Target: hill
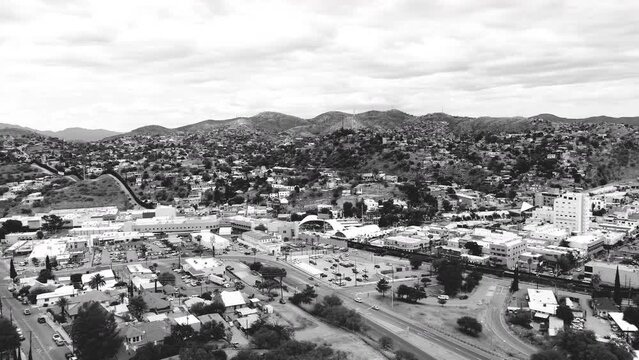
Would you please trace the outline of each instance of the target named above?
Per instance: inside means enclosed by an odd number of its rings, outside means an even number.
[[[618,117],[618,118],[606,116],[603,115],[585,118],[567,118],[561,117],[551,114],[544,113],[536,116],[531,117],[528,119],[541,119],[552,122],[574,122],[597,123],[622,124],[635,126],[639,126],[639,117]]]
[[[251,130],[255,130],[278,133],[306,123],[306,120],[297,117],[275,112],[263,112],[251,117],[242,117],[224,120],[207,120],[186,126],[175,128],[176,131],[190,132],[207,131],[224,127],[236,128],[243,127],[247,128]]]
[[[53,137],[68,141],[78,141],[89,142],[102,140],[102,139],[120,134],[119,132],[101,129],[88,129],[77,127],[73,127],[58,131],[37,131],[43,135]]]

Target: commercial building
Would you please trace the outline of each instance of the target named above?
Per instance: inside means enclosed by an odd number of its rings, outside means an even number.
[[[155,233],[178,233],[187,234],[204,230],[217,230],[220,226],[220,220],[215,216],[206,216],[208,217],[194,218],[178,217],[164,218],[136,219],[132,226],[131,230],[146,233],[150,232]]]
[[[390,236],[384,240],[384,247],[401,250],[408,251],[418,251],[428,246],[428,240],[426,240],[404,236]]]
[[[604,237],[594,233],[579,235],[573,236],[567,239],[568,242],[571,248],[576,249],[584,256],[586,257],[594,255],[604,250],[605,241]]]
[[[622,288],[639,288],[639,267],[632,265],[619,264],[600,261],[589,261],[584,266],[584,272],[585,278],[591,280],[593,275],[597,274],[600,277],[601,283],[613,286],[615,282],[615,277],[618,268],[620,281]]]
[[[238,238],[238,242],[247,246],[250,248],[254,248],[261,252],[275,255],[281,252],[282,241],[280,237],[276,235],[270,234],[266,232],[256,231],[247,231],[242,234],[240,238]]]
[[[215,258],[188,258],[184,260],[183,269],[193,276],[201,278],[207,277],[210,275],[214,275],[222,277],[225,272],[225,270],[223,262]]]
[[[554,214],[553,223],[557,226],[578,234],[582,234],[588,231],[590,223],[590,218],[592,215],[590,198],[588,194],[568,192],[558,197],[554,201]]]

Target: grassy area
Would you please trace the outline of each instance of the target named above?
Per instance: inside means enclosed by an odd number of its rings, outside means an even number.
[[[110,177],[104,176],[97,179],[78,182],[57,190],[53,190],[45,195],[41,206],[32,208],[33,212],[46,212],[56,209],[62,209],[88,207],[115,206],[122,210],[131,208],[131,204],[126,194],[120,188],[116,181]],[[11,210],[15,213],[20,213],[22,207],[18,206]]]

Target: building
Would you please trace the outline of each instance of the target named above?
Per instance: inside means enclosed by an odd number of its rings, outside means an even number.
[[[207,249],[215,249],[216,251],[220,251],[226,249],[230,246],[230,241],[223,237],[213,233],[209,231],[204,230],[199,232],[191,233],[191,238],[201,245]]]
[[[215,258],[212,257],[208,258],[188,258],[183,261],[183,269],[190,274],[195,277],[202,278],[208,277],[210,275],[215,275],[221,277],[223,277],[225,273],[225,268],[223,262]]]
[[[384,240],[384,247],[388,247],[394,249],[408,251],[412,252],[422,250],[425,246],[428,247],[428,240],[419,239],[405,236],[390,236]]]
[[[554,315],[558,306],[557,300],[553,291],[548,289],[532,289],[530,288],[527,290],[528,294],[528,305],[531,311],[535,313],[539,313],[551,315]]]
[[[595,274],[599,275],[602,284],[614,286],[616,273],[618,268],[619,273],[619,277],[622,288],[639,288],[639,267],[632,265],[618,264],[599,261],[589,261],[584,266],[584,271],[585,279],[591,280]]]
[[[558,193],[544,192],[540,192],[535,194],[534,201],[534,205],[537,207],[551,207],[551,209],[554,205],[554,201],[559,195]]]
[[[499,266],[503,266],[509,269],[514,269],[518,263],[519,257],[526,249],[526,245],[525,242],[519,239],[514,239],[501,242],[497,242],[491,243],[489,249],[491,262]]]
[[[591,234],[586,234],[573,236],[567,239],[568,242],[571,248],[576,249],[584,256],[590,256],[595,255],[600,252],[605,250],[604,249],[605,240],[603,236],[599,236],[596,234],[589,233]]]
[[[123,334],[125,339],[124,343],[126,351],[135,351],[144,345],[150,343],[154,345],[158,345],[163,343],[165,337],[169,336],[171,333],[170,324],[164,321],[154,321],[152,322],[142,322],[130,323],[132,322],[125,323],[124,328],[120,328],[120,334]]]
[[[55,305],[61,297],[70,298],[77,295],[80,292],[71,285],[67,285],[56,288],[54,291],[40,294],[36,295],[36,306],[41,307],[46,307]]]
[[[205,217],[196,218],[176,217],[164,218],[136,219],[132,226],[131,230],[146,233],[176,233],[187,234],[204,230],[217,230],[220,226],[220,221],[214,216],[207,216]]]
[[[592,215],[590,198],[588,194],[568,192],[558,197],[554,201],[554,210],[553,223],[557,226],[578,234],[582,234],[588,231],[590,223],[590,218]]]
[[[223,303],[227,311],[233,312],[238,309],[246,306],[246,302],[243,295],[240,291],[222,291],[220,294]]]
[[[281,252],[282,241],[280,237],[276,235],[270,234],[266,232],[256,231],[247,231],[242,234],[241,238],[238,238],[238,242],[244,244],[250,248],[254,248],[261,252],[269,254],[276,255]]]

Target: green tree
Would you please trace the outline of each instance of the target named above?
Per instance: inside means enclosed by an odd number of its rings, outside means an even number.
[[[409,260],[411,266],[413,270],[417,270],[422,265],[423,261],[421,257],[414,255],[415,256],[411,256]]]
[[[175,285],[176,278],[174,274],[168,272],[164,272],[160,274],[159,274],[157,278],[158,281],[163,285],[168,285],[166,284]]]
[[[616,271],[614,287],[613,292],[613,298],[614,302],[618,305],[621,305],[622,298],[621,291],[621,286],[620,282],[619,269],[617,265]]]
[[[65,297],[60,297],[56,303],[56,305],[60,308],[61,316],[61,318],[64,320],[61,322],[65,322],[66,320],[67,313],[67,309],[69,302],[67,298]]]
[[[52,269],[50,259],[48,255],[47,255],[45,259],[45,269],[51,271]]]
[[[389,290],[391,287],[391,286],[388,281],[384,278],[382,278],[377,282],[376,289],[377,291],[382,294],[383,298],[385,296],[385,292]]]
[[[20,338],[16,328],[10,320],[4,317],[0,317],[0,358],[4,359],[6,354],[8,358],[20,345]]]
[[[44,222],[41,227],[45,229],[46,230],[52,232],[56,232],[64,226],[64,220],[60,217],[56,215],[52,214],[53,215],[45,215],[41,218]]]
[[[128,307],[130,312],[136,319],[140,320],[143,313],[147,311],[148,307],[145,301],[140,295],[130,298]]]
[[[545,350],[538,353],[532,355],[530,359],[533,360],[567,360],[567,359],[561,352],[554,350]]]
[[[382,336],[381,338],[380,336],[379,342],[380,346],[384,349],[392,349],[393,345],[393,339],[387,336]]]
[[[301,303],[308,304],[309,304],[318,296],[313,286],[306,285],[306,286],[302,291],[295,294],[291,297],[291,301],[292,303],[297,305]]]
[[[89,284],[90,287],[99,291],[100,287],[105,285],[106,283],[105,279],[100,273],[96,274],[90,279]]]
[[[76,354],[80,360],[97,360],[110,359],[116,354],[120,347],[123,339],[118,333],[118,329],[113,315],[107,311],[97,302],[85,302],[80,306],[77,316],[72,325],[71,334]]]
[[[556,316],[564,321],[564,326],[569,327],[572,322],[574,319],[574,315],[572,311],[567,305],[563,304],[562,304],[557,307],[556,312]]]
[[[482,331],[482,325],[474,318],[467,316],[463,316],[457,320],[457,323],[459,330],[471,336],[477,337]]]
[[[395,352],[395,359],[393,360],[418,360],[417,356],[410,352],[403,350],[399,350]]]
[[[514,271],[514,274],[513,279],[511,283],[510,290],[511,293],[517,292],[519,289],[519,274],[518,267],[516,267]]]
[[[16,270],[15,267],[13,259],[13,257],[10,261],[10,277],[12,280],[16,278],[18,275]]]

